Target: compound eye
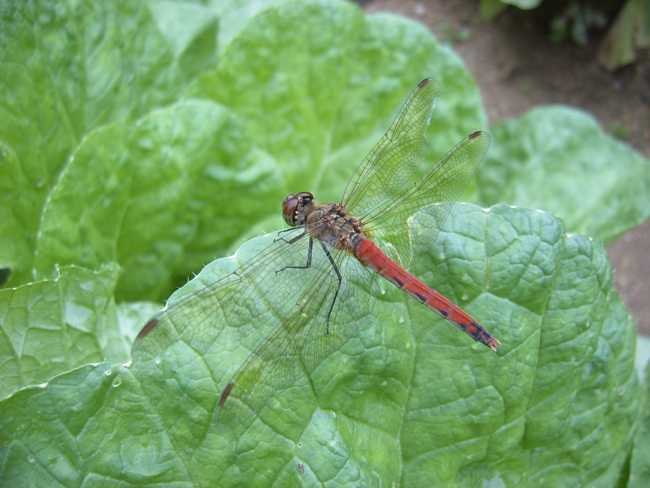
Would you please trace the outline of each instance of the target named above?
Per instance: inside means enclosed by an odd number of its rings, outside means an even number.
[[[308,201],[313,201],[314,199],[313,195],[309,192],[301,192],[296,195],[297,196],[295,197],[299,199],[299,201],[305,200]]]
[[[295,226],[295,214],[299,199],[299,196],[289,194],[283,202],[283,207],[282,209],[284,221],[291,226]]]

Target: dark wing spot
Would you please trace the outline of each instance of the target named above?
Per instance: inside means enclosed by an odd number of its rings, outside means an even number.
[[[234,383],[229,383],[226,387],[222,393],[218,403],[218,407],[222,407],[229,395],[234,385]]]
[[[145,336],[158,324],[158,320],[154,318],[149,321],[143,328],[140,332],[137,337],[141,339]]]

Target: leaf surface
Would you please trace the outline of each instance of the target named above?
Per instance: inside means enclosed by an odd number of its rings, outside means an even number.
[[[41,214],[49,195],[76,146],[97,127],[130,118],[137,118],[176,99],[179,90],[189,82],[187,65],[195,64],[194,56],[199,57],[205,66],[214,66],[214,52],[206,58],[205,53],[194,48],[185,53],[174,48],[155,22],[145,2],[120,1],[105,4],[85,1],[2,2],[0,29],[0,69],[2,76],[0,87],[0,237],[0,267],[10,267],[13,271],[12,285],[24,284],[33,279],[32,269]],[[186,22],[186,39],[205,37],[206,30],[216,31],[215,18],[208,22],[203,12],[203,23]]]
[[[491,130],[493,144],[477,175],[481,205],[492,205],[498,202],[547,210],[562,217],[570,231],[583,233],[608,243],[650,218],[650,160],[644,158],[626,145],[605,134],[592,117],[579,110],[559,106],[535,108],[519,119],[498,123]]]
[[[24,387],[41,383],[54,376],[82,365],[107,359],[116,362],[128,361],[132,341],[145,319],[159,309],[158,305],[144,302],[115,305],[113,293],[119,274],[119,266],[112,264],[95,271],[73,266],[60,268],[57,279],[32,283],[17,288],[0,290],[0,323],[2,327],[0,338],[0,398],[4,398]]]
[[[128,484],[154,483],[164,486],[249,486],[310,484],[386,486],[473,486],[484,481],[512,486],[556,486],[572,482],[611,487],[625,461],[639,413],[640,393],[633,365],[634,327],[611,288],[611,270],[602,246],[580,235],[565,235],[561,221],[548,213],[497,206],[487,211],[467,204],[457,205],[432,251],[413,270],[415,274],[466,309],[502,341],[497,356],[386,282],[373,313],[349,342],[277,398],[257,416],[224,435],[218,433],[213,420],[218,396],[232,373],[258,341],[254,334],[233,346],[216,342],[206,354],[198,355],[189,346],[194,337],[190,326],[176,341],[150,341],[129,368],[105,363],[83,367],[53,379],[46,385],[21,390],[2,402],[2,455],[6,462],[2,477],[27,484],[27,477],[49,485],[56,479],[68,486],[91,483]],[[198,290],[256,254],[272,238],[268,235],[249,242],[232,258],[217,260],[172,298],[171,303]],[[264,290],[255,290],[249,300],[263,298]],[[47,437],[30,434],[51,431]]]

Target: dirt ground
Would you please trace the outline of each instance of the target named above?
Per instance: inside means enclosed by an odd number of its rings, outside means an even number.
[[[568,40],[556,44],[549,41],[548,12],[539,11],[523,12],[510,7],[490,23],[480,20],[478,0],[373,0],[359,2],[367,13],[390,11],[419,21],[429,26],[438,38],[451,41],[478,83],[491,125],[505,118],[518,117],[537,105],[563,104],[581,108],[595,116],[605,130],[618,123],[629,130],[628,143],[646,157],[650,157],[650,51],[640,52],[637,62],[610,73],[604,70],[597,62],[597,52],[602,33],[590,31],[589,43],[583,48]],[[650,336],[650,220],[623,236],[607,248],[614,268],[614,288],[619,292],[631,315],[635,318],[639,332]],[[468,40],[454,40],[464,37]]]

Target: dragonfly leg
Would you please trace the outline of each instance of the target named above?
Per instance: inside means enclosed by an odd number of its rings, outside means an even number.
[[[278,236],[279,235],[284,233],[302,229],[305,227],[303,226],[298,226],[294,227],[291,227],[277,231]],[[298,236],[293,238],[291,241],[295,241],[296,240],[301,236],[305,234],[305,232],[304,232]],[[282,240],[286,242],[290,242],[288,241],[287,241],[283,238],[278,238],[273,240],[275,242],[279,240]]]
[[[329,329],[330,317],[333,309],[341,286],[342,280],[342,276],[338,268],[329,251],[323,242],[319,241],[335,272],[337,276],[338,284],[329,310],[327,316],[326,325],[327,323],[326,329],[327,327],[326,333],[329,334]]]
[[[302,266],[286,266],[278,270],[276,270],[276,274],[287,269],[308,269],[311,265],[313,245],[313,239],[310,235],[309,242],[308,253],[306,265]],[[299,238],[303,237],[306,234],[302,234],[289,241],[284,241],[290,244],[294,242]]]

